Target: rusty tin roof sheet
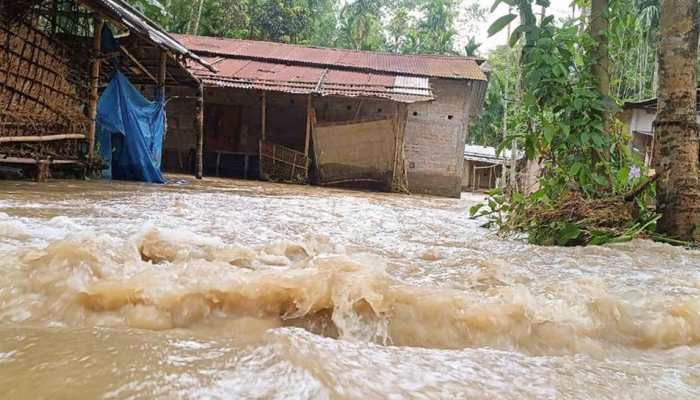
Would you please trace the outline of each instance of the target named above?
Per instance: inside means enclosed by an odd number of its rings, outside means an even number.
[[[364,97],[383,98],[399,102],[409,103],[432,100],[433,96],[427,77],[407,77],[399,75],[359,71],[341,70],[304,65],[293,65],[244,59],[207,57],[204,60],[216,68],[218,72],[214,73],[197,65],[189,65],[189,70],[207,86],[220,87],[229,87],[300,94],[317,94],[323,96]]]
[[[189,49],[199,54],[216,55],[257,60],[261,61],[300,64],[327,68],[361,70],[365,71],[405,75],[486,81],[487,77],[478,65],[478,59],[463,57],[421,55],[401,55],[397,54],[314,47],[268,42],[199,36],[187,35],[172,35]]]

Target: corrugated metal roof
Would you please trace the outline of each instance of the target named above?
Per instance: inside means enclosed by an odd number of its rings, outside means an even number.
[[[288,65],[277,63],[231,58],[204,58],[207,62],[214,64],[218,71],[214,73],[197,66],[189,66],[190,71],[207,86],[222,87],[230,87],[301,94],[317,94],[323,96],[364,97],[383,98],[399,102],[409,103],[432,100],[433,95],[427,78],[398,76],[390,74],[382,74],[371,72],[340,70],[302,65]]]
[[[132,30],[140,33],[145,36],[157,45],[178,55],[184,56],[196,61],[206,67],[211,68],[196,54],[191,51],[165,31],[158,25],[149,19],[132,6],[123,0],[79,0],[88,7],[93,6],[100,7],[111,13],[117,20],[125,25]]]
[[[655,96],[654,98],[645,99],[637,101],[628,101],[624,103],[623,108],[624,109],[645,108],[656,109],[658,100]],[[697,103],[698,104],[697,108],[699,112],[700,110],[700,88],[696,88],[696,99],[699,100]]]
[[[512,157],[512,150],[508,149],[503,150],[500,155],[496,155],[496,148],[488,146],[472,145],[465,145],[464,152],[464,160],[478,161],[490,163],[501,163],[510,160]],[[524,152],[520,151],[516,151],[516,156],[518,160],[524,157]]]
[[[476,59],[456,56],[408,55],[301,46],[278,43],[187,35],[172,35],[191,50],[199,54],[220,55],[239,58],[254,59],[262,61],[291,63],[339,69],[343,68],[375,72],[417,76],[486,81],[487,77],[480,68]]]

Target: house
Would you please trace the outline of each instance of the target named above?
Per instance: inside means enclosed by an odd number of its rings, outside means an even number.
[[[18,166],[34,171],[39,179],[68,170],[82,174],[104,170],[104,156],[115,150],[100,140],[98,101],[118,71],[127,77],[124,85],[135,86],[141,97],[165,104],[167,111],[162,168],[173,171],[190,171],[198,177],[205,175],[357,187],[458,197],[461,188],[464,140],[471,120],[480,112],[487,83],[478,59],[462,57],[413,56],[308,47],[273,43],[168,34],[123,0],[18,0],[0,3],[0,60],[0,91],[0,166]]]
[[[487,79],[479,66],[480,60],[462,57],[414,56],[311,47],[276,43],[184,35],[173,36],[217,71],[191,61],[188,65],[190,73],[202,81],[204,97],[203,117],[204,137],[197,136],[197,116],[192,100],[168,104],[168,134],[165,141],[163,167],[171,171],[192,171],[203,175],[370,188],[457,197],[461,191],[463,167],[463,146],[469,125],[481,110]],[[185,99],[192,95],[188,91],[173,89],[168,96]]]
[[[653,149],[654,122],[656,118],[657,106],[657,99],[653,98],[645,100],[633,102],[626,102],[623,107],[623,111],[617,117],[623,122],[631,137],[630,146],[633,151],[637,152],[644,161],[646,165],[652,165]],[[700,109],[698,109],[697,116],[698,123],[700,123]],[[697,92],[697,96],[700,100],[700,88]]]
[[[0,2],[0,61],[0,102],[0,167],[24,169],[42,179],[48,178],[52,170],[58,174],[65,169],[79,170],[83,175],[88,167],[99,171],[99,159],[96,155],[95,137],[98,96],[118,68],[133,84],[148,84],[161,91],[167,86],[196,87],[200,83],[185,66],[185,60],[207,67],[202,60],[123,0],[16,0],[9,2]],[[103,43],[109,43],[113,48],[103,48]],[[147,96],[155,96],[152,90]]]
[[[498,187],[501,180],[504,168],[509,173],[511,162],[511,150],[507,149],[498,154],[496,148],[488,146],[472,145],[464,145],[463,177],[461,187],[462,191],[469,191],[474,192],[492,189]],[[519,150],[516,154],[517,171],[521,171],[524,166],[524,153]]]

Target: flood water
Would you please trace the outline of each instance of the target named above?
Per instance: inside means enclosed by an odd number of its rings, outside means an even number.
[[[42,184],[0,181],[0,397],[10,399],[141,399],[239,399],[700,399],[700,252],[644,241],[590,248],[546,248],[498,238],[468,218],[468,209],[480,196],[464,194],[461,200],[210,179],[157,186],[128,183],[57,181]]]

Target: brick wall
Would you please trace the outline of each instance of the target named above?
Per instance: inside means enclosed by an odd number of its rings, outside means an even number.
[[[406,124],[405,153],[408,170],[408,183],[410,192],[455,197],[460,196],[463,171],[463,158],[464,144],[470,121],[469,115],[475,113],[471,108],[472,101],[478,97],[471,81],[464,81],[441,79],[431,79],[435,100],[431,102],[414,103],[408,106],[408,115]]]
[[[316,116],[318,121],[330,122],[351,121],[356,118],[361,119],[392,116],[397,112],[397,104],[392,102],[383,100],[366,99],[362,100],[353,98],[331,97],[323,97],[314,99],[314,107],[316,111]]]

